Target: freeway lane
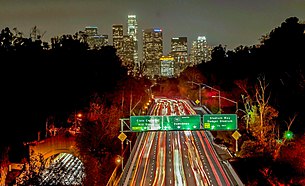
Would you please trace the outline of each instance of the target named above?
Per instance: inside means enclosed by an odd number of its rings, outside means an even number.
[[[134,158],[136,158],[133,165],[129,166],[133,170],[125,170],[129,175],[123,180],[121,180],[119,185],[141,186],[158,185],[175,185],[180,186],[185,185],[198,186],[221,185],[231,185],[223,169],[222,165],[219,161],[215,152],[204,131],[181,131],[157,131],[141,132],[143,139],[140,147]],[[150,115],[195,115],[196,113],[188,103],[187,101],[178,99],[156,99],[150,110]]]

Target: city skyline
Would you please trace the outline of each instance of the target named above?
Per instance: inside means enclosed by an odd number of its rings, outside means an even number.
[[[190,47],[192,42],[199,36],[206,36],[208,45],[215,46],[220,44],[227,47],[227,49],[233,49],[241,45],[248,46],[259,44],[259,39],[273,29],[277,27],[289,17],[298,17],[300,21],[304,21],[305,15],[304,11],[305,7],[305,1],[297,0],[288,1],[284,0],[278,0],[245,2],[241,0],[236,0],[233,2],[229,2],[222,0],[211,2],[207,1],[191,0],[187,1],[179,0],[168,0],[146,1],[132,0],[127,2],[119,0],[107,1],[100,1],[94,0],[83,2],[79,0],[70,1],[44,1],[32,0],[24,1],[13,0],[9,1],[1,1],[0,16],[0,23],[1,29],[8,27],[11,29],[16,28],[24,34],[24,37],[29,37],[30,31],[35,25],[40,31],[45,33],[42,39],[49,42],[51,37],[67,34],[73,34],[79,31],[84,30],[86,26],[97,26],[100,34],[105,34],[109,36],[110,45],[112,42],[112,33],[111,29],[113,24],[122,24],[124,28],[124,34],[127,34],[127,16],[132,14],[137,16],[138,28],[138,35],[139,43],[142,44],[142,30],[152,28],[160,28],[163,30],[164,54],[166,55],[170,50],[170,42],[172,37],[188,37],[188,47]]]

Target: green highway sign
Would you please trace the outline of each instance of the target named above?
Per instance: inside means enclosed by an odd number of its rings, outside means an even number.
[[[200,127],[201,119],[200,115],[186,115],[184,116],[130,116],[130,124],[131,130],[135,132],[139,132],[155,130],[200,130]]]
[[[203,117],[203,128],[206,130],[236,130],[237,128],[237,115],[235,114],[204,114]]]

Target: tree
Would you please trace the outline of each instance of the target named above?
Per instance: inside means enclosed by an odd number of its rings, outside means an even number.
[[[3,28],[0,34],[0,52],[1,50],[5,51],[9,51],[11,49],[12,45],[13,38],[13,34],[7,26],[4,30]]]
[[[280,153],[280,151],[282,147],[283,146],[287,144],[285,143],[289,141],[293,138],[293,134],[290,130],[291,126],[294,122],[296,118],[297,114],[296,113],[292,119],[290,117],[289,122],[290,123],[286,122],[285,122],[287,126],[287,130],[284,132],[283,139],[279,141],[278,140],[277,146],[275,150],[273,155],[273,159],[276,160],[278,157]]]
[[[254,95],[250,95],[250,91],[246,91],[247,97],[242,96],[244,104],[245,109],[243,118],[245,119],[247,126],[249,134],[249,142],[242,144],[241,151],[245,150],[249,153],[249,147],[251,147],[246,145],[251,143],[253,148],[251,148],[255,153],[253,154],[257,155],[270,154],[274,151],[275,145],[275,134],[274,132],[276,124],[275,120],[278,116],[278,112],[276,109],[269,105],[270,93],[268,89],[268,85],[266,82],[265,77],[262,75],[258,77],[258,82],[255,87]],[[246,154],[244,151],[239,154]],[[252,101],[254,97],[255,101]]]
[[[267,148],[268,144],[264,144],[270,140],[274,141],[274,133],[271,131],[273,130],[275,126],[273,120],[275,118],[277,118],[279,112],[269,105],[270,93],[267,92],[268,84],[267,84],[264,76],[263,75],[258,77],[258,84],[255,88],[256,91],[255,94],[256,101],[258,105],[259,117],[260,122],[259,120],[260,125],[259,126],[260,134],[258,139],[259,139],[260,143],[261,141]]]
[[[43,180],[42,173],[47,167],[48,162],[47,161],[43,156],[42,154],[36,154],[31,156],[29,161],[23,160],[24,166],[23,165],[23,170],[22,172],[16,180],[16,181],[18,185],[31,186],[39,185],[42,181]],[[31,154],[35,153],[32,150]]]
[[[76,143],[80,153],[80,158],[84,164],[85,170],[85,175],[84,185],[106,185],[107,182],[111,174],[111,171],[114,170],[115,164],[111,164],[112,160],[112,153],[117,153],[120,146],[118,142],[117,137],[120,125],[119,120],[120,116],[122,116],[122,112],[120,108],[114,105],[107,107],[105,103],[99,97],[95,97],[90,104],[90,108],[88,109],[87,118],[83,123],[81,127],[80,134],[77,135],[76,139]]]

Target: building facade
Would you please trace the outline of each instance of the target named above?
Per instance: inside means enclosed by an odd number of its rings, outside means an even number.
[[[160,76],[165,77],[173,77],[175,76],[174,67],[174,58],[171,56],[162,56],[160,59]]]
[[[133,60],[135,65],[135,67],[139,66],[138,48],[138,40],[137,36],[138,32],[138,26],[137,22],[136,15],[128,15],[127,28],[127,35],[132,37],[133,42],[134,42]]]
[[[123,50],[123,25],[119,24],[114,24],[116,25],[112,25],[112,30],[113,42],[113,46],[117,51],[116,50],[117,55],[121,58]]]
[[[122,54],[121,55],[122,65],[128,67],[128,70],[132,70],[134,67],[134,58],[135,44],[132,36],[128,35],[124,35],[123,38]]]
[[[108,35],[102,35],[98,34],[98,28],[94,26],[88,26],[84,28],[86,29],[85,30],[86,40],[90,49],[99,49],[104,46],[107,46],[108,44]]]
[[[154,78],[156,76],[160,76],[160,59],[163,55],[163,39],[162,30],[159,28],[150,28],[152,29],[147,29],[143,30],[143,61],[145,65],[145,75],[150,78]]]
[[[189,64],[188,56],[188,52],[187,37],[176,37],[171,39],[171,50],[170,54],[174,59],[175,67],[175,74],[180,74]]]
[[[210,48],[207,44],[206,37],[204,36],[198,36],[196,40],[192,42],[191,52],[190,57],[190,61],[192,65],[196,65],[202,63],[202,62],[206,62],[210,60],[211,60],[211,46]]]

